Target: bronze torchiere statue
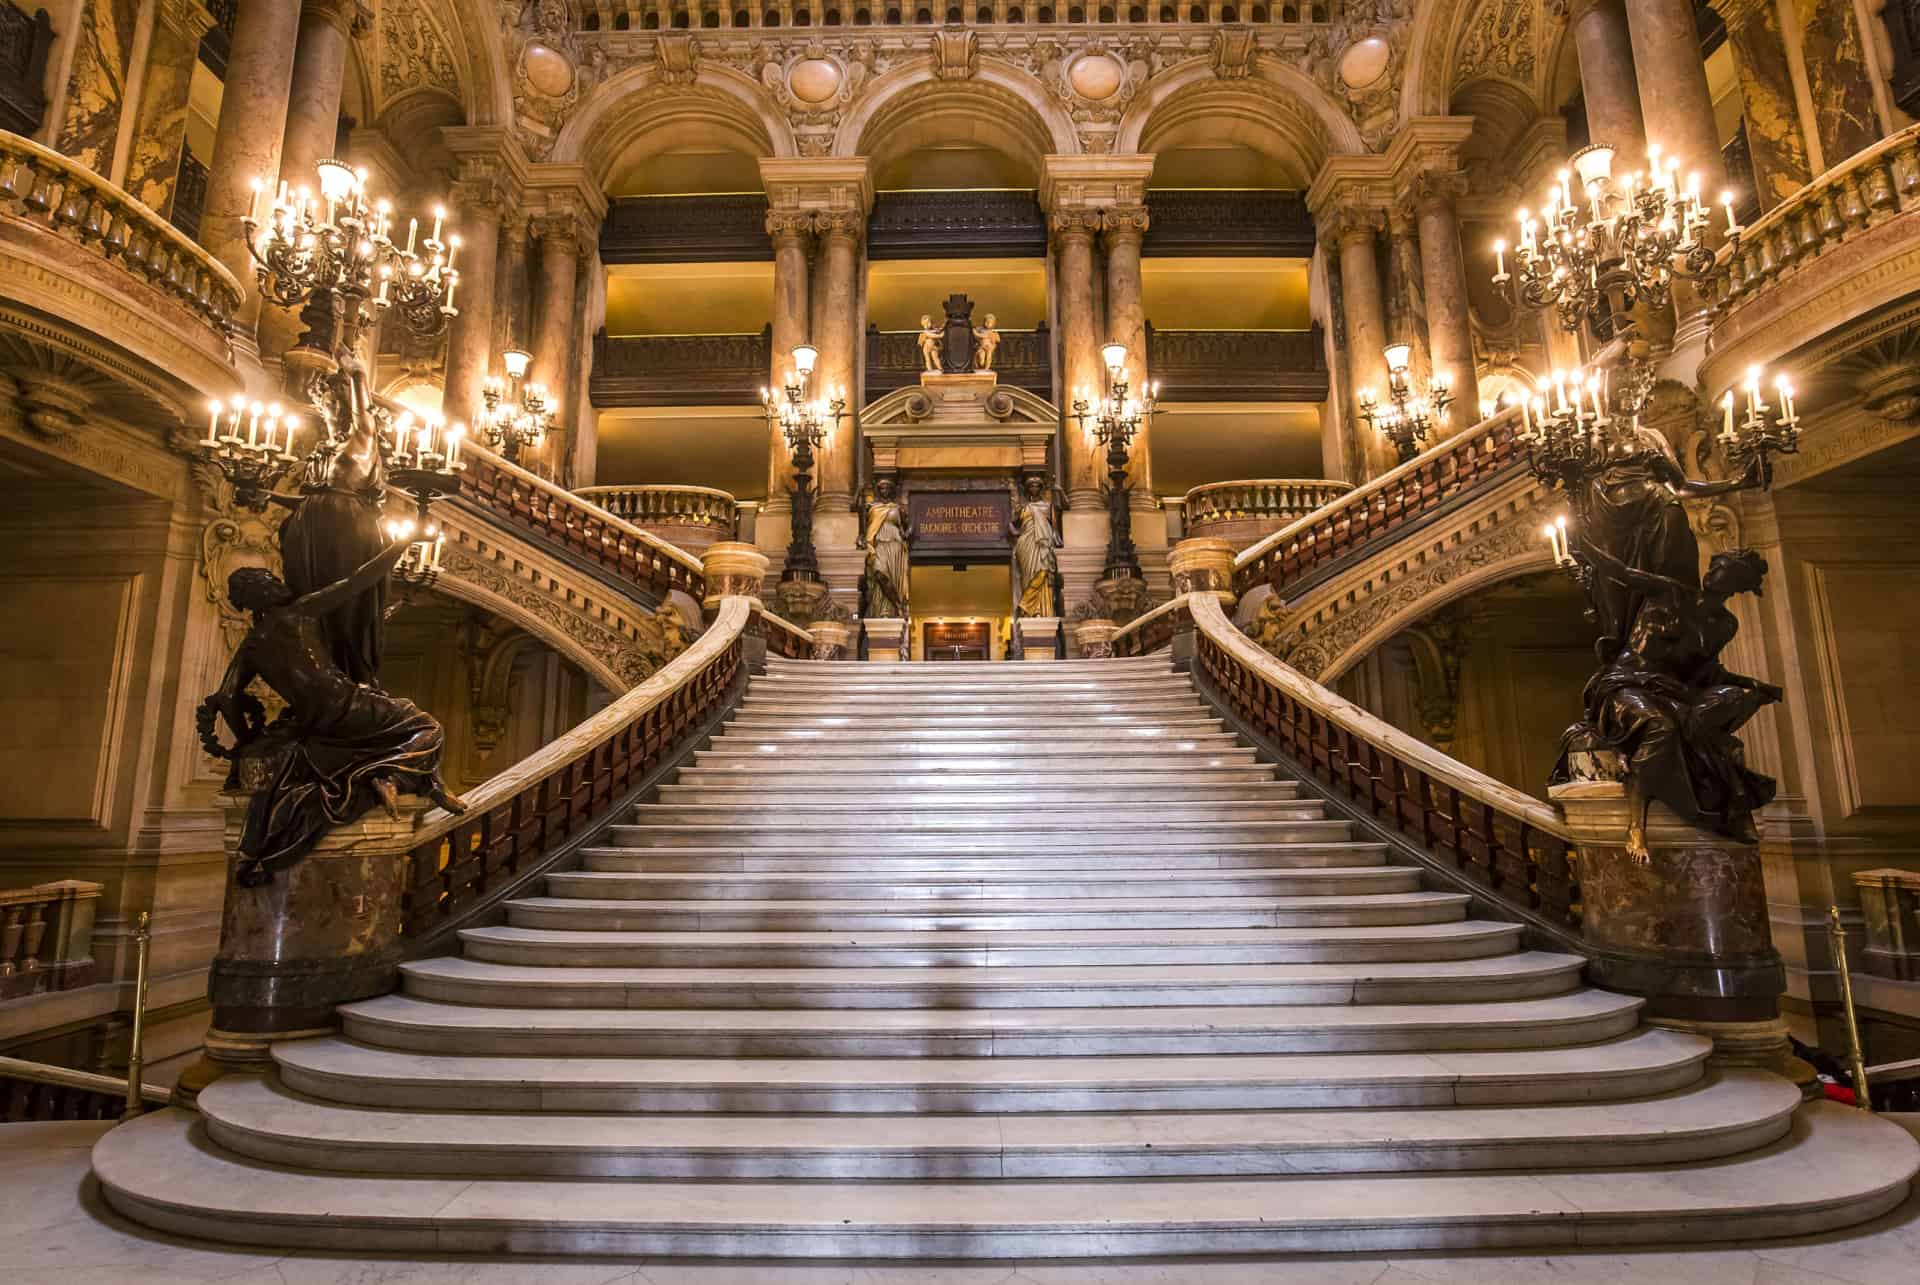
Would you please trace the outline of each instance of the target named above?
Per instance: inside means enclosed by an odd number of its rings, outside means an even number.
[[[357,348],[379,313],[394,310],[416,335],[433,337],[454,314],[456,236],[442,240],[444,210],[423,242],[413,222],[404,248],[393,241],[390,206],[367,200],[364,175],[335,160],[319,165],[319,194],[282,185],[277,198],[261,203],[245,222],[262,295],[281,307],[300,306],[307,330],[284,364],[307,377],[303,391],[324,431],[301,465],[299,494],[278,493],[273,484],[299,460],[292,449],[299,422],[276,406],[216,403],[203,452],[233,484],[236,502],[259,511],[274,503],[290,511],[277,536],[285,580],[257,568],[235,572],[228,585],[234,605],[251,612],[254,620],[219,691],[202,703],[199,731],[209,753],[235,761],[228,787],[253,793],[240,844],[239,881],[258,884],[305,855],[329,829],[352,822],[382,801],[392,809],[400,791],[423,793],[454,811],[461,808],[438,781],[443,734],[433,718],[379,686],[389,575],[410,554],[411,541],[386,542],[380,525],[389,484],[414,499],[423,536],[431,501],[458,488],[460,427],[388,414],[375,404]],[[247,688],[258,678],[288,705],[271,725]],[[230,750],[217,738],[223,719],[237,742]]]

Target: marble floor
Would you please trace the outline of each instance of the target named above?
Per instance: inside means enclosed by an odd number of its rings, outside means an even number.
[[[148,1232],[106,1210],[88,1174],[88,1151],[107,1126],[96,1122],[0,1126],[0,1280],[11,1285],[200,1285],[209,1281],[277,1285],[508,1285],[524,1281],[555,1285],[909,1285],[1533,1285],[1623,1285],[1628,1282],[1684,1282],[1689,1285],[1909,1285],[1920,1282],[1920,1193],[1889,1215],[1843,1234],[1682,1251],[1579,1252],[1539,1257],[1458,1254],[1105,1263],[1049,1262],[911,1266],[832,1264],[427,1259],[419,1257],[357,1257],[301,1252],[282,1255],[208,1246]]]

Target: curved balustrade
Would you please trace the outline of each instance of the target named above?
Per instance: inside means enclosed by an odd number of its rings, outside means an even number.
[[[1913,292],[1920,269],[1920,218],[1911,217],[1920,203],[1920,126],[1911,126],[1858,153],[1811,181],[1744,231],[1737,245],[1722,252],[1728,271],[1726,294],[1711,332],[1700,381],[1710,393],[1734,385],[1750,364],[1766,365],[1844,323]],[[1818,273],[1806,270],[1817,261]]]
[[[1277,593],[1295,588],[1307,577],[1372,542],[1390,536],[1461,497],[1487,479],[1523,463],[1526,453],[1518,438],[1522,427],[1519,408],[1510,408],[1434,446],[1422,454],[1285,527],[1241,552],[1235,560],[1234,590],[1242,596],[1260,584],[1271,584]]]
[[[760,605],[755,605],[755,621],[751,631],[765,639],[768,653],[788,659],[813,659],[815,637],[808,631]]]
[[[1190,537],[1220,538],[1242,549],[1297,519],[1318,511],[1352,489],[1351,483],[1324,479],[1257,479],[1216,482],[1191,489],[1184,498],[1186,534]]]
[[[542,870],[584,832],[612,816],[646,780],[712,728],[744,686],[743,642],[754,607],[749,598],[727,597],[713,625],[680,656],[571,731],[467,794],[468,812],[458,816],[437,810],[430,814],[410,848],[402,883],[401,936],[414,946],[439,935],[501,893]]]
[[[531,533],[663,598],[674,590],[685,592],[697,602],[704,598],[705,584],[699,559],[599,506],[512,464],[482,447],[467,445],[461,451],[467,467],[461,474],[459,499],[515,528]]]
[[[90,170],[20,135],[0,131],[0,207],[17,217],[53,229],[165,293],[199,317],[224,341],[231,319],[242,301],[242,286],[221,263],[145,205]]]
[[[574,494],[692,554],[699,554],[716,541],[733,539],[737,528],[737,506],[733,495],[713,488],[669,485],[619,485],[578,488]]]
[[[1330,792],[1476,886],[1568,932],[1578,934],[1583,919],[1572,835],[1557,809],[1479,773],[1389,725],[1271,657],[1236,629],[1212,594],[1195,594],[1186,599],[1196,632],[1195,666],[1205,681],[1243,724]]]

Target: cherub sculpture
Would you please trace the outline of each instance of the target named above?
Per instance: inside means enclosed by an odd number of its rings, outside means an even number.
[[[1000,340],[995,316],[990,313],[985,316],[984,323],[974,329],[975,353],[975,369],[979,371],[991,371]]]
[[[942,368],[942,349],[943,333],[941,329],[933,325],[930,315],[923,315],[921,319],[921,328],[917,338],[925,372],[930,373],[939,373]]]

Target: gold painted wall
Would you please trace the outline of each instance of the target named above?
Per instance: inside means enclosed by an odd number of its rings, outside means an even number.
[[[943,319],[942,302],[950,293],[965,293],[975,301],[974,316],[978,322],[991,312],[1002,329],[1032,329],[1047,318],[1045,260],[1038,258],[1005,258],[1001,259],[936,259],[872,262],[868,272],[868,322],[884,331],[918,330],[921,315],[930,315],[937,324]]]
[[[760,332],[771,319],[773,299],[773,263],[691,263],[614,265],[607,269],[607,332],[614,337],[704,334],[747,334]]]
[[[1157,328],[1244,330],[1305,329],[1312,325],[1308,299],[1308,260],[1284,258],[1196,258],[1148,257],[1142,263],[1142,285],[1148,320]]]

